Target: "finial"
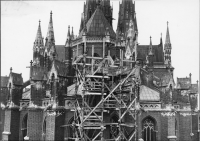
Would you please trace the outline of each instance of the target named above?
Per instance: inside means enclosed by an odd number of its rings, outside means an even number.
[[[39,24],[40,26],[40,22],[41,22],[39,19]]]
[[[53,14],[51,10],[50,14],[52,15]]]
[[[161,34],[161,39],[162,37],[162,32]]]
[[[190,72],[189,76],[191,77],[192,74]]]
[[[167,27],[169,23],[167,20]]]
[[[12,66],[10,69],[10,72],[12,72]]]
[[[198,80],[196,81],[197,83],[198,85]]]

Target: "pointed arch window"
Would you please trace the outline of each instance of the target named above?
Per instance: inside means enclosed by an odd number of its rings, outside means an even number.
[[[147,117],[147,118],[143,120],[142,127],[143,131],[142,129],[142,137],[144,141],[156,141],[156,132],[155,128],[156,128],[155,120],[153,118],[149,117]]]

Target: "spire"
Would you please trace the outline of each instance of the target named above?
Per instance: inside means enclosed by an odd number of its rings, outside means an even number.
[[[72,41],[74,39],[74,35],[73,28],[72,26],[71,37]]]
[[[36,36],[35,40],[39,39],[37,38],[42,38],[41,26],[40,23],[41,21],[39,19],[39,24]]]
[[[150,37],[150,43],[149,50],[149,54],[147,55],[153,55],[152,43],[151,36]]]
[[[66,42],[66,47],[69,47],[70,45],[71,38],[70,33],[70,24],[68,27],[68,30]]]
[[[171,65],[171,45],[169,32],[168,21],[167,24],[167,29],[165,42],[164,49],[164,56],[165,64],[172,66]]]
[[[70,24],[68,27],[67,40],[71,39],[70,38]]]
[[[55,43],[54,33],[53,26],[52,14],[53,14],[51,10],[50,15],[50,19],[47,33],[48,42],[52,42]]]
[[[167,20],[167,30],[166,35],[165,44],[170,44],[171,43],[170,40],[169,29],[168,24],[169,22]]]
[[[39,23],[37,32],[34,44],[34,46],[39,46],[37,47],[43,46],[43,40],[42,35],[40,22],[41,22],[39,19]]]
[[[162,43],[162,34],[161,32],[160,43],[161,45]]]

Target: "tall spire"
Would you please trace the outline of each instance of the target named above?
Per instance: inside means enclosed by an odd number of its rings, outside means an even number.
[[[170,65],[171,65],[171,45],[169,32],[168,21],[167,22],[167,29],[165,42],[164,49],[164,56],[165,64]]]
[[[53,42],[54,44],[55,40],[54,35],[53,25],[52,14],[53,14],[51,10],[50,15],[50,19],[47,33],[48,42]]]

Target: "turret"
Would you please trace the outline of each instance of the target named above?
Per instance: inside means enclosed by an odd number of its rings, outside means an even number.
[[[169,32],[168,23],[167,21],[167,29],[165,42],[164,47],[164,61],[166,65],[171,65],[171,45]]]

